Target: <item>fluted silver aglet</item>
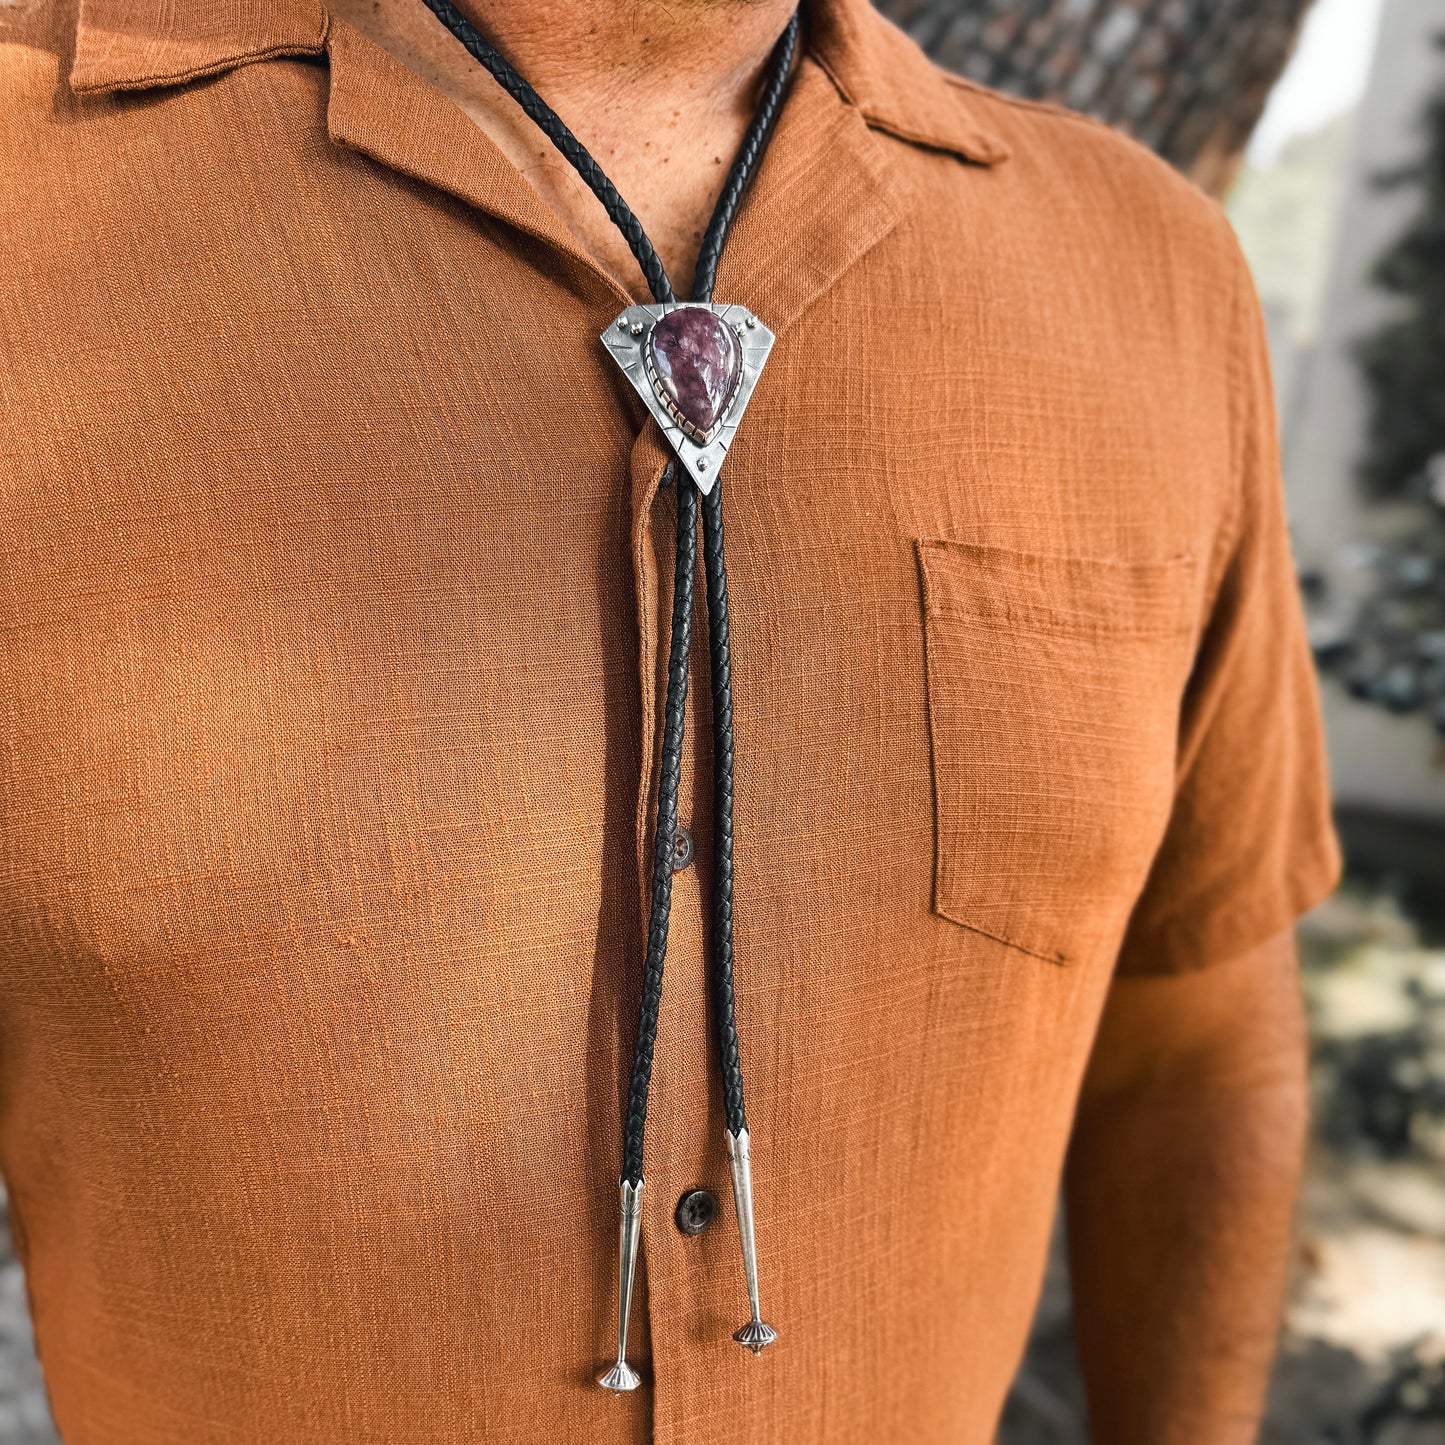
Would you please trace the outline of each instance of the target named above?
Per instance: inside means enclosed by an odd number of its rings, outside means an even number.
[[[603,1388],[621,1392],[636,1389],[641,1382],[640,1377],[625,1361],[635,1264],[640,1230],[640,1198],[644,1183],[640,1178],[634,1186],[624,1181],[620,1186],[621,1216],[619,1239],[619,1303],[618,1330],[619,1338],[617,1359],[612,1368],[597,1378]]]
[[[640,1385],[640,1376],[623,1360],[619,1360],[610,1370],[598,1377],[598,1382],[603,1388],[619,1392],[631,1391]]]
[[[751,1318],[733,1336],[734,1340],[748,1348],[756,1355],[778,1338],[777,1331],[761,1319],[757,1275],[754,1212],[752,1189],[749,1133],[744,1129],[735,1134],[728,1130],[726,1137],[731,1168],[733,1192],[740,1233]]]
[[[756,1355],[760,1354],[763,1348],[772,1343],[778,1338],[776,1330],[766,1323],[754,1318],[734,1333],[733,1339],[751,1350]]]

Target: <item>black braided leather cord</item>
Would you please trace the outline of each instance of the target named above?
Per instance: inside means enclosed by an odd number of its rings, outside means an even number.
[[[697,489],[674,462],[668,468],[676,473],[677,539],[671,633],[659,779],[657,821],[653,839],[654,864],[651,907],[637,1033],[624,1129],[622,1182],[635,1185],[642,1180],[643,1149],[651,1072],[657,1032],[669,922],[674,856],[672,841],[676,828],[696,570],[697,532]]]
[[[702,501],[712,699],[714,800],[713,999],[727,1127],[735,1135],[746,1129],[743,1080],[736,1025],[733,971],[733,814],[735,742],[732,709],[728,607],[721,497],[722,483],[720,477]],[[710,302],[724,242],[749,179],[771,139],[791,68],[800,28],[799,14],[795,12],[775,47],[767,84],[716,206],[698,254],[692,299]]]
[[[640,223],[605,173],[555,112],[501,54],[449,0],[423,0],[437,18],[492,75],[567,160],[600,201],[637,260],[655,300],[668,303],[675,298],[661,261]]]
[[[728,1130],[735,1135],[746,1129],[742,1076],[735,1017],[733,974],[733,826],[734,754],[727,590],[724,557],[720,482],[702,501],[704,562],[706,576],[714,746],[713,772],[714,862],[714,963],[712,979],[721,1072]]]
[[[763,94],[732,165],[704,236],[695,267],[692,300],[711,302],[718,266],[725,241],[743,194],[762,157],[773,134],[792,65],[800,28],[800,14],[795,12],[775,45]]]
[[[677,480],[677,545],[657,815],[653,841],[653,882],[639,1018],[623,1138],[622,1183],[641,1184],[648,1095],[657,1033],[670,914],[672,877],[696,570],[698,494],[690,476],[672,462],[662,481]],[[702,503],[713,701],[715,870],[713,983],[728,1129],[736,1134],[746,1128],[741,1070],[734,1012],[733,963],[733,790],[734,741],[720,481]],[[424,0],[430,10],[506,90],[590,187],[633,252],[656,302],[671,302],[675,296],[664,268],[640,222],[591,155],[538,93],[448,0]],[[739,203],[773,133],[797,45],[801,17],[795,12],[773,50],[763,94],[731,168],[704,236],[695,271],[694,300],[710,302],[720,256]]]

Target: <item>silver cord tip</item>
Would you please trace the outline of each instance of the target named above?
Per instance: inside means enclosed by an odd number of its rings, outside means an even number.
[[[733,1339],[752,1351],[755,1356],[778,1338],[777,1331],[761,1319],[757,1277],[755,1221],[751,1172],[750,1137],[746,1128],[735,1134],[729,1130],[726,1137],[732,1176],[734,1199],[738,1220],[750,1309],[750,1320],[733,1335]]]
[[[622,1182],[620,1186],[619,1277],[618,1349],[616,1363],[605,1373],[598,1377],[597,1384],[606,1389],[619,1392],[635,1390],[640,1383],[640,1376],[626,1362],[626,1349],[641,1216],[640,1205],[643,1182],[640,1178],[636,1184]]]

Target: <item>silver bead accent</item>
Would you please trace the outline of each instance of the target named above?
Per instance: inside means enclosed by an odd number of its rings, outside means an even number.
[[[762,1320],[751,1320],[733,1334],[733,1339],[751,1350],[755,1356],[760,1354],[763,1348],[777,1340],[778,1336],[776,1330]]]
[[[749,314],[745,319],[745,326],[750,330],[756,329],[759,323],[755,316]]]
[[[636,1258],[640,1229],[640,1201],[644,1181],[640,1179],[634,1186],[624,1181],[620,1185],[621,1217],[619,1235],[619,1301],[618,1330],[619,1338],[617,1359],[612,1368],[598,1377],[598,1384],[609,1391],[624,1392],[637,1389],[642,1379],[627,1363],[625,1359]]]
[[[731,1169],[734,1199],[739,1225],[751,1318],[733,1336],[734,1340],[748,1348],[756,1355],[778,1338],[777,1331],[761,1319],[757,1275],[754,1212],[751,1177],[749,1132],[745,1129],[735,1135],[729,1130],[726,1137]]]
[[[646,329],[643,323],[638,322],[632,324],[630,328],[631,335],[635,338],[640,338],[644,333]]]

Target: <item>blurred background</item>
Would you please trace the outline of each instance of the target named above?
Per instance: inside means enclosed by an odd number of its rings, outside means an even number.
[[[1445,0],[878,0],[941,64],[988,85],[1092,112],[1137,137],[1225,203],[1249,258],[1268,319],[1292,533],[1321,676],[1339,822],[1350,869],[1344,887],[1300,926],[1313,1037],[1314,1136],[1294,1249],[1293,1280],[1262,1445],[1445,1445]],[[999,1445],[1086,1445],[1087,1433],[1071,1342],[1067,1270],[1056,1246],[1033,1338],[1002,1427]],[[0,1445],[55,1445],[30,1341],[22,1276],[0,1229]]]

